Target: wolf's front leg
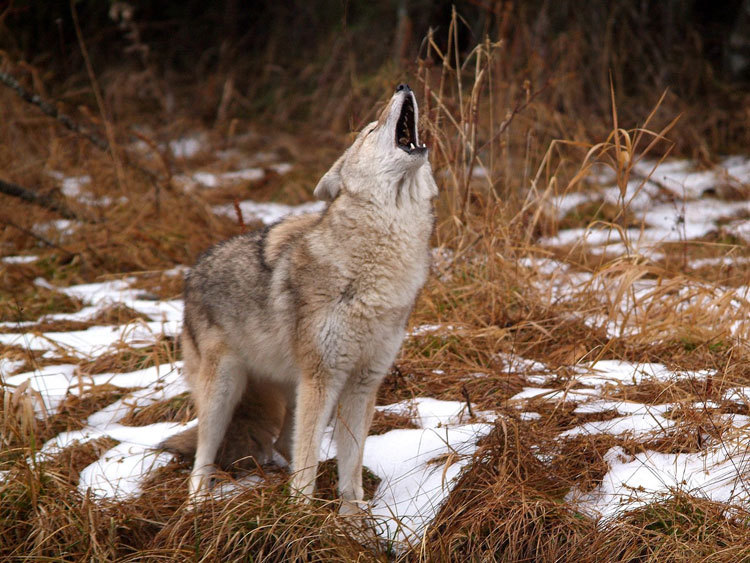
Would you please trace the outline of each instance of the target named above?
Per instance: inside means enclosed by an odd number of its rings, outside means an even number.
[[[294,496],[310,497],[314,493],[320,447],[323,434],[334,406],[338,400],[345,377],[337,377],[330,373],[318,374],[311,376],[304,374],[298,386],[296,403],[292,468],[293,474],[291,483]]]
[[[239,362],[228,354],[206,354],[201,360],[200,369],[201,395],[195,394],[198,411],[198,438],[194,466],[190,476],[189,493],[191,500],[196,501],[201,499],[205,494],[214,471],[213,465],[219,447],[223,439],[235,409],[242,396],[246,383],[246,377]]]
[[[372,421],[377,390],[382,378],[374,378],[364,383],[353,377],[347,383],[341,395],[335,423],[334,437],[337,450],[339,488],[339,494],[343,501],[341,508],[343,514],[360,512],[362,508],[357,505],[363,500],[362,473],[362,464],[364,443]]]

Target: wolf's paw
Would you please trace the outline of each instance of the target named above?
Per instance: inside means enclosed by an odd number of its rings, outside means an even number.
[[[342,499],[341,502],[338,513],[342,516],[367,516],[369,513],[369,503],[366,501],[348,500]]]
[[[199,509],[207,502],[214,498],[211,491],[211,487],[205,486],[197,490],[190,491],[188,495],[188,509],[191,510]]]
[[[211,498],[211,489],[214,483],[214,473],[212,468],[204,467],[205,468],[195,469],[191,474],[189,480],[189,492],[188,496],[190,504],[194,506],[198,506]]]
[[[369,509],[369,503],[366,501],[351,501],[342,499],[338,514],[341,524],[351,535],[364,545],[376,547],[379,541],[376,522],[373,518]]]

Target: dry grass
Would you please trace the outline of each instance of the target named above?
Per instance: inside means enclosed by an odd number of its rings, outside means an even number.
[[[195,418],[196,414],[188,392],[173,397],[167,401],[158,402],[148,406],[137,409],[133,409],[120,420],[121,424],[133,426],[143,426],[157,422],[177,422],[186,423]]]
[[[547,465],[540,462],[532,452],[538,441],[532,430],[506,422],[489,436],[475,456],[474,464],[463,475],[450,498],[434,522],[419,554],[421,560],[461,561],[488,558],[505,561],[739,561],[749,556],[747,515],[743,510],[727,514],[725,506],[677,493],[669,499],[629,512],[612,524],[598,526],[562,501],[562,496],[580,475],[575,470],[576,460],[591,459],[594,463],[586,466],[593,475],[583,476],[594,481],[603,474],[603,467],[596,476],[597,451],[610,447],[609,439],[601,438],[587,447],[571,443],[564,452],[564,462]]]
[[[582,204],[558,221],[549,204],[551,197],[578,191],[594,163],[611,168],[623,193],[638,158],[660,158],[671,150],[677,102],[669,96],[649,101],[657,107],[640,125],[619,123],[614,99],[596,101],[612,108],[611,121],[582,124],[559,110],[578,94],[567,90],[563,75],[533,85],[507,61],[512,46],[485,40],[466,54],[455,49],[466,30],[454,15],[445,52],[430,38],[415,70],[421,107],[421,128],[432,149],[433,167],[441,187],[434,243],[452,256],[430,279],[414,311],[411,325],[440,324],[443,328],[409,338],[378,396],[379,405],[422,396],[465,401],[500,414],[499,422],[481,446],[418,547],[400,554],[336,515],[335,472],[329,462],[321,467],[321,501],[307,506],[290,503],[284,472],[266,472],[264,483],[193,512],[185,507],[187,464],[175,463],[157,472],[137,499],[122,503],[100,502],[76,490],[78,471],[114,444],[106,439],[71,448],[41,464],[28,458],[56,432],[81,428],[83,419],[127,391],[105,386],[64,402],[60,413],[42,422],[33,415],[34,395],[28,388],[5,392],[0,413],[1,469],[11,471],[0,487],[0,557],[12,560],[68,557],[72,560],[323,560],[684,561],[737,561],[750,556],[749,514],[681,494],[628,513],[609,525],[598,525],[562,499],[572,486],[593,490],[608,468],[602,456],[615,445],[633,455],[647,448],[663,452],[698,451],[702,434],[721,441],[728,430],[716,422],[718,413],[747,413],[747,406],[720,401],[726,388],[750,384],[750,352],[745,341],[730,337],[727,324],[733,304],[713,291],[718,285],[747,286],[750,266],[690,269],[690,259],[748,254],[736,241],[718,239],[668,245],[662,262],[596,256],[587,248],[550,249],[537,241],[564,228],[606,224],[621,228],[640,225],[624,199],[617,205]],[[48,170],[91,175],[94,195],[127,196],[129,203],[96,208],[71,204],[95,221],[80,223],[70,235],[34,235],[34,226],[56,219],[51,213],[3,197],[0,244],[3,254],[29,253],[40,256],[39,262],[0,266],[0,321],[34,320],[47,313],[75,311],[83,304],[31,283],[39,276],[62,286],[128,273],[138,276],[135,287],[161,299],[179,296],[182,276],[162,273],[177,264],[190,264],[208,245],[242,230],[237,221],[212,215],[209,205],[252,197],[296,203],[307,199],[325,163],[331,162],[344,141],[323,133],[300,131],[298,135],[228,135],[224,124],[208,133],[210,145],[250,151],[272,148],[296,163],[293,174],[212,192],[182,191],[177,180],[180,166],[209,164],[209,155],[197,155],[192,163],[177,162],[155,142],[140,158],[127,150],[128,124],[114,123],[120,160],[127,153],[139,166],[114,166],[113,159],[63,131],[1,90],[4,118],[0,123],[0,166],[19,183],[54,191]],[[572,405],[540,400],[530,403],[542,418],[524,422],[507,400],[528,384],[523,371],[510,369],[499,357],[509,354],[544,362],[552,372],[549,384],[562,389],[575,389],[574,364],[601,359],[662,362],[672,369],[718,369],[719,375],[704,381],[653,382],[608,387],[606,397],[636,402],[681,404],[668,415],[678,423],[675,432],[660,441],[642,442],[628,437],[590,436],[561,441],[558,433],[591,420],[606,420],[616,413],[576,414]],[[167,338],[145,349],[123,348],[88,361],[70,357],[82,374],[131,371],[180,359],[177,343]],[[523,258],[555,258],[591,280],[565,301],[552,295],[550,278],[535,266],[520,265]],[[132,412],[120,422],[129,425],[188,420],[193,414],[185,394]],[[626,314],[638,331],[616,337],[584,321],[594,316],[620,321],[638,280],[657,281],[652,292]],[[413,426],[408,417],[378,414],[372,433]],[[120,324],[138,319],[135,312],[117,307],[88,324]],[[185,119],[152,134],[167,140],[200,126]],[[26,370],[45,362],[25,350],[2,347],[2,357],[26,360]],[[395,83],[395,71],[386,69],[373,80],[384,91]],[[83,328],[84,324],[41,323],[34,330]],[[710,399],[721,405],[710,412],[689,406]],[[691,302],[678,290],[690,286]],[[551,457],[547,464],[538,459],[540,450]],[[329,117],[341,109],[326,106]],[[155,180],[138,169],[152,170]]]

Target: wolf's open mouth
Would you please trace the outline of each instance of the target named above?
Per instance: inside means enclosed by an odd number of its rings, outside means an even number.
[[[422,152],[426,147],[423,145],[419,145],[415,116],[415,111],[413,99],[413,95],[409,93],[405,96],[396,126],[395,137],[396,135],[396,146],[410,154],[415,151]]]

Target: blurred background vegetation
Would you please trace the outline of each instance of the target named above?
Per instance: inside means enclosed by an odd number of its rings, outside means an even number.
[[[378,2],[327,0],[180,2],[82,0],[74,3],[7,0],[0,2],[0,45],[3,67],[38,92],[75,107],[84,104],[95,107],[90,73],[85,70],[84,46],[112,117],[166,122],[189,113],[211,125],[235,118],[262,120],[277,128],[290,129],[304,123],[344,132],[359,127],[398,80],[416,82],[415,76],[443,63],[430,52],[426,38],[431,31],[435,46],[444,51],[448,46],[452,3],[445,0],[389,0]],[[657,3],[632,0],[530,0],[519,2],[472,0],[454,4],[462,22],[456,46],[463,56],[486,38],[500,47],[491,88],[507,88],[511,98],[544,89],[535,102],[544,105],[556,115],[542,127],[548,135],[591,136],[599,125],[611,120],[610,83],[611,76],[622,122],[632,127],[645,117],[663,92],[669,89],[664,105],[671,117],[682,113],[677,151],[706,158],[717,153],[743,151],[748,145],[750,58],[750,0],[665,0]],[[80,28],[80,39],[76,33],[75,12]]]

